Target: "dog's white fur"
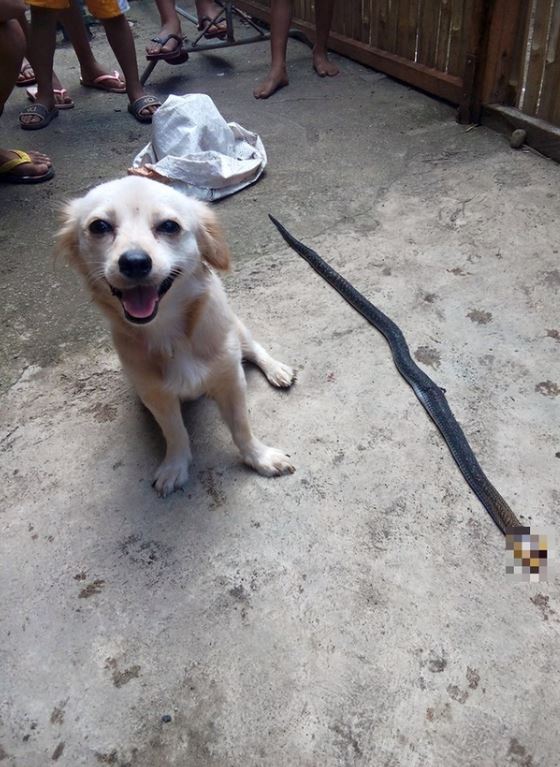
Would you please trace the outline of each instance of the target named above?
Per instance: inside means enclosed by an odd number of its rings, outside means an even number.
[[[246,400],[246,382],[241,358],[256,363],[274,386],[285,388],[291,385],[295,377],[291,368],[275,360],[256,342],[228,305],[221,281],[214,271],[229,268],[229,252],[213,212],[204,204],[186,197],[171,188],[147,179],[128,177],[101,185],[65,207],[63,224],[58,236],[58,247],[85,278],[94,299],[109,319],[115,346],[124,369],[132,381],[141,399],[159,424],[166,441],[166,456],[155,475],[154,486],[162,497],[185,485],[191,458],[189,439],[181,414],[180,399],[194,399],[205,393],[215,399],[245,462],[263,475],[272,476],[295,471],[288,457],[282,451],[266,446],[254,437],[248,419]],[[132,249],[142,251],[152,258],[152,270],[143,282],[158,286],[173,272],[180,270],[168,292],[161,297],[156,316],[148,324],[137,325],[127,320],[120,300],[111,289],[124,290],[138,284],[119,272],[119,256]],[[89,231],[90,223],[100,220],[110,223],[111,230],[101,234]],[[180,231],[170,234],[157,230],[163,220],[179,223]]]

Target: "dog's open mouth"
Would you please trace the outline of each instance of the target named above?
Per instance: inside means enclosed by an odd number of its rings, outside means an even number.
[[[126,319],[132,323],[141,324],[146,324],[153,320],[157,314],[160,300],[171,287],[179,272],[172,272],[159,286],[140,284],[131,288],[121,289],[117,289],[109,283],[112,293],[121,301]]]

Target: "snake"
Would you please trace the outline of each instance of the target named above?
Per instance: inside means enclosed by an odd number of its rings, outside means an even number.
[[[464,478],[501,532],[505,535],[522,525],[508,504],[488,478],[482,469],[461,427],[449,406],[444,390],[433,381],[412,359],[406,339],[399,326],[366,298],[360,292],[317,253],[292,235],[278,220],[269,214],[270,219],[288,245],[295,251],[360,314],[384,336],[390,348],[395,365],[401,375],[413,390],[416,396],[440,432]]]

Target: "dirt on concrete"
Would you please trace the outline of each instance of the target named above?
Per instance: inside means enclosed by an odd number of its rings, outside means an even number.
[[[339,56],[340,77],[317,79],[305,44],[289,42],[289,86],[264,103],[253,98],[252,89],[268,68],[267,44],[193,56],[183,67],[158,66],[149,85],[155,94],[208,92],[224,116],[260,133],[269,156],[267,172],[257,184],[215,206],[233,250],[234,269],[224,282],[233,307],[274,355],[298,368],[298,382],[290,392],[277,393],[256,370],[248,370],[251,413],[256,433],[289,451],[297,468],[295,475],[269,481],[244,468],[213,403],[204,400],[185,406],[184,416],[193,442],[194,462],[186,490],[161,501],[149,486],[163,449],[159,433],[121,373],[104,324],[73,272],[51,255],[57,207],[99,182],[122,175],[151,132],[127,115],[125,97],[81,89],[71,49],[57,50],[56,65],[77,105],[43,131],[21,132],[16,118],[26,99],[19,88],[11,97],[0,124],[2,145],[46,150],[56,163],[55,181],[36,187],[0,187],[2,302],[1,488],[0,763],[9,767],[117,765],[123,767],[337,767],[343,765],[418,767],[438,765],[547,767],[557,762],[559,591],[557,557],[550,563],[548,583],[521,584],[505,576],[503,539],[463,480],[435,428],[394,367],[386,343],[283,243],[266,217],[269,211],[330,262],[401,326],[417,359],[442,387],[487,472],[525,524],[554,530],[560,503],[558,234],[560,191],[558,166],[484,129],[467,130],[455,122],[453,108]],[[130,14],[139,54],[158,27],[153,6],[134,2]],[[102,62],[114,63],[99,30],[93,48]]]

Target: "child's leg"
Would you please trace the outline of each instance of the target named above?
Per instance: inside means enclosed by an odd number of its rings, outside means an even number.
[[[11,93],[19,75],[26,47],[26,43],[24,34],[16,19],[10,19],[0,23],[0,115],[1,115],[6,101]]]
[[[334,4],[334,0],[316,0],[315,5],[316,27],[316,39],[313,51],[313,65],[317,73],[321,77],[338,75],[339,71],[338,67],[328,59],[327,50],[327,45],[332,19]]]
[[[271,68],[268,77],[254,89],[254,98],[267,98],[279,89],[289,84],[286,68],[286,52],[288,36],[292,14],[292,0],[272,0],[271,11]]]
[[[82,82],[87,85],[91,85],[98,77],[104,77],[103,84],[109,89],[115,89],[124,88],[123,83],[117,78],[111,77],[109,72],[97,62],[91,48],[81,10],[77,0],[70,0],[70,7],[60,12],[60,19],[69,37],[79,62],[80,66]]]
[[[123,13],[112,18],[101,19],[106,32],[109,43],[122,69],[126,83],[126,89],[131,105],[139,99],[147,95],[139,79],[136,54],[132,32]],[[138,117],[149,119],[159,106],[159,102],[147,105],[142,108]]]
[[[17,81],[26,47],[26,40],[22,25],[15,18],[0,22],[0,116],[3,111],[4,105]],[[48,174],[52,164],[47,156],[38,152],[28,151],[30,162],[21,163],[12,169],[10,176],[40,177]],[[17,159],[17,152],[0,148],[0,166]]]
[[[215,18],[219,14],[222,9],[212,0],[196,0],[196,8],[199,21],[199,29],[205,28],[209,21]],[[209,35],[214,37],[227,32],[227,27],[225,22],[223,20],[209,30]]]
[[[55,108],[55,100],[53,92],[53,63],[56,40],[56,27],[58,11],[50,8],[31,5],[31,22],[29,32],[29,50],[28,55],[34,71],[37,83],[37,90],[36,103],[43,105],[50,111]],[[19,121],[23,124],[30,124],[42,122],[42,118],[35,114],[22,114]]]
[[[59,92],[54,94],[55,102],[57,106],[63,106],[73,102],[65,91],[62,84],[55,71],[53,69],[52,82],[52,89]],[[26,40],[26,49],[28,52],[31,46],[30,41],[30,29],[25,17],[22,17],[19,22]],[[37,81],[31,64],[25,57],[22,64],[21,73],[25,73],[28,80],[32,74],[33,80]],[[32,82],[28,84],[32,87]]]
[[[182,37],[181,25],[179,17],[175,9],[175,4],[174,0],[156,0],[156,3],[160,17],[161,29],[157,36],[163,39],[171,34]],[[175,39],[171,39],[163,45],[159,43],[153,42],[145,48],[148,54],[171,53],[178,47],[179,43]]]

